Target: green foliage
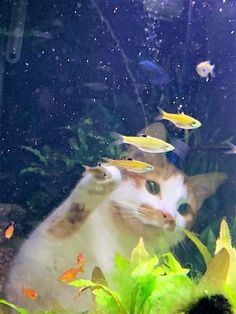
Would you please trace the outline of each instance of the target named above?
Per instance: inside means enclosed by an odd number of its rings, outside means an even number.
[[[27,166],[20,171],[20,175],[26,175],[34,180],[39,186],[36,191],[27,197],[27,205],[37,213],[39,208],[49,209],[52,206],[51,202],[57,198],[61,190],[65,193],[68,192],[64,187],[66,177],[69,182],[73,182],[79,178],[83,170],[83,165],[87,165],[94,166],[100,161],[102,157],[122,157],[124,154],[119,145],[115,145],[112,133],[107,130],[101,132],[97,131],[97,127],[89,117],[73,125],[61,128],[59,132],[59,137],[64,140],[57,146],[43,145],[40,149],[23,145],[21,148],[31,154],[25,157],[28,158]]]
[[[184,229],[185,234],[190,238],[197,247],[199,251],[202,255],[207,266],[209,262],[210,262],[212,258],[210,253],[208,249],[195,234],[191,232],[186,229]]]
[[[115,269],[111,275],[111,285],[107,286],[91,280],[75,280],[69,284],[79,288],[81,293],[87,289],[91,289],[92,293],[95,297],[96,305],[95,313],[102,313],[115,314],[126,313],[135,314],[158,313],[164,314],[176,312],[177,305],[170,296],[174,296],[174,299],[185,301],[190,297],[190,288],[193,284],[187,275],[189,270],[182,267],[171,253],[165,254],[158,256],[150,256],[144,246],[142,239],[140,239],[139,243],[133,251],[129,260],[122,256],[117,254],[115,258]]]
[[[65,146],[66,153],[58,149],[45,144],[40,150],[29,146],[21,146],[33,155],[34,159],[26,168],[22,169],[20,173],[24,174],[28,172],[38,174],[42,176],[53,176],[57,174],[60,167],[65,167],[66,172],[70,171],[79,165],[94,165],[105,156],[112,157],[121,155],[122,151],[117,145],[114,145],[114,139],[110,133],[104,133],[98,134],[94,127],[91,119],[88,118],[83,120],[83,121],[72,126],[67,126],[61,129],[62,137],[68,138],[64,144]]]
[[[0,303],[6,305],[11,308],[12,308],[17,312],[21,314],[29,314],[29,312],[23,308],[21,307],[19,307],[11,303],[4,299],[0,299]]]

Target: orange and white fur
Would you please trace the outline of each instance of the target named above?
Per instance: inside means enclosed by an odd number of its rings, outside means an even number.
[[[99,266],[105,274],[112,268],[114,255],[117,251],[125,255],[129,255],[132,249],[137,243],[139,238],[143,236],[146,246],[156,252],[160,252],[167,249],[183,239],[182,227],[190,227],[205,199],[209,197],[225,179],[225,175],[218,173],[205,174],[188,177],[168,162],[163,155],[146,153],[131,148],[130,154],[131,156],[150,163],[156,167],[154,171],[149,173],[138,174],[118,169],[112,166],[105,166],[109,178],[95,177],[90,171],[86,171],[84,176],[66,200],[45,219],[23,244],[14,260],[5,288],[5,296],[10,301],[25,307],[32,312],[39,309],[58,309],[58,313],[62,312],[62,308],[66,309],[71,314],[76,314],[88,310],[91,304],[88,294],[75,299],[76,289],[58,280],[61,274],[75,265],[76,258],[80,252],[84,252],[85,260],[84,273],[78,274],[78,278],[90,278],[94,266]],[[159,137],[165,140],[165,129],[161,123],[155,123],[145,130],[146,134]],[[34,300],[27,299],[22,293],[22,287],[31,287],[39,293],[39,297]]]

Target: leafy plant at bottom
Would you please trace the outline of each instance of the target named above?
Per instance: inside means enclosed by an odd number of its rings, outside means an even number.
[[[144,246],[142,237],[137,246],[133,251],[129,260],[118,254],[115,256],[115,269],[111,276],[112,287],[99,283],[99,280],[75,280],[69,284],[79,288],[80,293],[87,289],[91,289],[92,293],[95,297],[97,307],[94,313],[122,313],[126,314],[131,313],[135,314],[156,313],[166,314],[171,312],[171,308],[176,310],[176,304],[173,308],[174,301],[169,296],[175,296],[176,300],[184,300],[189,299],[189,289],[193,284],[187,274],[189,270],[182,267],[171,253],[164,254],[160,256],[150,256]]]
[[[228,225],[225,219],[221,221],[219,237],[216,239],[214,255],[212,257],[207,248],[193,233],[185,231],[186,235],[193,241],[198,248],[202,255],[205,261],[207,268],[206,272],[201,279],[198,286],[202,290],[206,290],[217,293],[221,293],[225,295],[233,306],[236,309],[236,279],[235,275],[236,259],[236,249],[232,245],[232,241]]]

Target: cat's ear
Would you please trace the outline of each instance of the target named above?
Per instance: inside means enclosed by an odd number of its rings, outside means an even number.
[[[133,146],[130,146],[128,150],[128,156],[133,158],[147,162],[155,166],[163,167],[167,161],[166,160],[165,154],[158,154],[146,153],[142,151],[139,150]],[[139,132],[138,135],[142,135],[144,134],[161,139],[165,141],[166,141],[166,129],[163,123],[159,122],[157,122],[148,126]]]
[[[151,124],[142,130],[137,134],[141,135],[144,134],[161,139],[162,140],[166,141],[167,136],[166,131],[166,129],[163,123],[159,122],[156,122]]]
[[[196,209],[199,209],[207,198],[213,194],[214,194],[218,187],[227,179],[227,175],[223,173],[219,173],[215,172],[216,173],[209,173],[197,175],[190,177],[189,176],[187,180],[190,182],[190,192],[192,200],[195,204],[194,203]]]

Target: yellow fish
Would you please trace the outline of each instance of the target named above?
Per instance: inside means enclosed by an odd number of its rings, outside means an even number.
[[[215,65],[211,65],[210,62],[211,61],[205,61],[200,63],[196,66],[196,70],[199,75],[199,76],[207,78],[206,79],[207,82],[209,79],[209,74],[213,77],[215,77],[215,75],[214,71]]]
[[[141,136],[127,136],[119,134],[118,134],[122,144],[123,143],[124,143],[132,145],[136,147],[140,150],[145,152],[154,153],[165,153],[174,150],[174,146],[160,139],[146,135],[145,134]]]
[[[118,160],[107,158],[103,158],[103,160],[107,162],[109,165],[113,165],[114,166],[124,168],[129,171],[137,173],[141,173],[150,172],[154,170],[154,166],[145,162],[132,159],[133,158],[122,159],[124,160]]]
[[[197,120],[190,116],[186,115],[182,112],[177,114],[168,113],[163,110],[160,108],[158,108],[160,113],[156,119],[158,120],[165,119],[170,121],[178,127],[184,129],[195,129],[200,127],[201,126],[201,122]]]

